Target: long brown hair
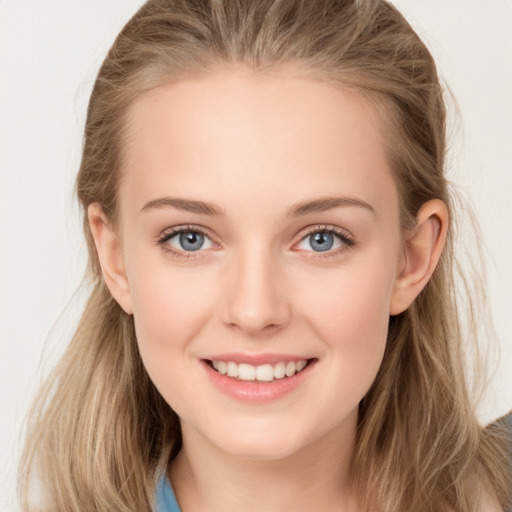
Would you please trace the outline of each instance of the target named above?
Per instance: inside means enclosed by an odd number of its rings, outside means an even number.
[[[36,471],[44,493],[44,511],[150,511],[158,469],[181,448],[178,418],[151,383],[138,354],[132,317],[125,314],[112,297],[103,281],[86,213],[88,205],[97,201],[114,225],[118,217],[117,194],[123,162],[124,131],[128,107],[143,94],[166,83],[214,71],[222,64],[244,65],[258,73],[292,64],[313,78],[361,92],[374,104],[387,137],[388,153],[400,195],[401,220],[404,228],[413,226],[420,206],[434,197],[445,201],[453,218],[453,204],[445,174],[445,106],[435,64],[426,47],[397,10],[384,0],[150,0],[133,16],[116,39],[99,72],[90,99],[77,192],[84,214],[84,229],[89,251],[88,278],[93,288],[79,326],[63,358],[48,379],[36,402],[20,472],[21,492],[26,510],[31,510],[26,498],[29,479]],[[454,280],[453,232],[450,228],[446,249],[430,282],[407,311],[390,319],[387,347],[377,378],[361,403],[352,478],[369,510],[430,512],[448,510],[466,512],[479,510],[484,495],[495,496],[503,506],[508,500],[508,481],[503,437],[494,429],[483,430],[477,422],[465,379],[463,346]]]

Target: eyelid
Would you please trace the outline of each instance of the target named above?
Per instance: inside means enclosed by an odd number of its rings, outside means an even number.
[[[313,233],[320,232],[331,232],[339,235],[347,239],[353,240],[353,235],[347,230],[338,226],[327,224],[315,224],[317,225],[312,225],[305,228],[301,235],[301,239],[302,239],[309,235]]]
[[[173,236],[180,233],[187,232],[197,232],[209,237],[212,241],[216,238],[208,229],[198,225],[188,224],[173,226],[164,230],[156,237],[158,241],[167,240]]]
[[[309,226],[306,230],[301,233],[299,241],[294,243],[293,247],[295,247],[313,233],[327,233],[332,234],[340,239],[342,243],[342,247],[332,250],[327,250],[323,252],[298,249],[310,255],[307,257],[318,257],[325,258],[338,255],[353,247],[356,243],[354,236],[347,230],[338,226],[322,224],[323,225],[317,225]]]
[[[178,249],[166,243],[175,236],[182,233],[191,232],[196,232],[201,234],[208,238],[216,246],[221,245],[216,241],[216,237],[212,235],[209,230],[201,226],[189,224],[170,227],[166,229],[156,237],[156,243],[161,246],[163,250],[164,250],[172,256],[178,259],[188,259],[198,255],[195,253],[204,252],[200,249],[196,251],[187,251]]]

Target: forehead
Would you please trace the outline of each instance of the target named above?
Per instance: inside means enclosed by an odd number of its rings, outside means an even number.
[[[312,196],[333,193],[363,195],[378,202],[385,190],[395,193],[377,113],[359,93],[307,78],[284,74],[264,74],[238,69],[215,72],[204,77],[185,80],[163,86],[136,100],[128,112],[122,188],[137,192],[131,199],[142,208],[144,202],[166,194],[188,196],[217,195],[219,200],[235,194],[242,203],[278,190],[284,202],[300,201],[305,193]],[[200,197],[208,201],[212,197]]]

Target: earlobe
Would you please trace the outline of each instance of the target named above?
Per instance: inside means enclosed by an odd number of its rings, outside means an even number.
[[[414,229],[406,233],[404,244],[404,252],[403,265],[395,282],[390,303],[390,315],[397,315],[406,310],[429,281],[437,265],[445,243],[449,220],[447,207],[440,199],[434,199],[425,203],[418,212],[416,225]]]
[[[94,240],[103,276],[106,284],[114,298],[127,314],[132,314],[132,309],[128,279],[126,275],[121,244],[117,235],[111,226],[99,203],[92,203],[87,209],[89,224]]]

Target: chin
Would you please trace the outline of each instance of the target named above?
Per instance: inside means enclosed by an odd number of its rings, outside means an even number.
[[[298,451],[296,447],[271,446],[258,444],[254,443],[248,443],[242,446],[235,446],[231,445],[226,451],[231,455],[238,458],[252,460],[272,461],[273,460],[282,460],[292,455]]]
[[[215,443],[219,449],[232,456],[239,458],[255,460],[267,460],[267,461],[284,459],[294,454],[304,447],[307,443],[295,437],[289,432],[284,432],[246,431],[242,436],[240,432],[230,434],[221,438]]]

